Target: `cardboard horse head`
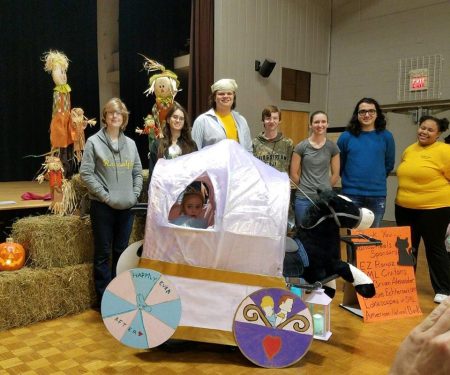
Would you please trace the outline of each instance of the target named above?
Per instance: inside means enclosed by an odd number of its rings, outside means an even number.
[[[349,228],[366,229],[372,224],[374,216],[372,212],[364,208],[359,209],[348,197],[336,194],[333,190],[318,191],[319,198],[314,201],[299,226],[294,239],[299,245],[299,251],[304,251],[303,258],[299,257],[296,259],[302,259],[303,272],[300,276],[309,283],[315,283],[336,274],[354,285],[356,292],[366,298],[371,298],[376,294],[373,282],[367,275],[354,266],[341,260],[340,235],[339,228]],[[335,287],[324,288],[330,297],[334,297]]]

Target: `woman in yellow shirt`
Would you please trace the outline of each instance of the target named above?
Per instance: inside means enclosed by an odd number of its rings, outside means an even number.
[[[445,235],[447,226],[450,221],[450,145],[437,141],[440,135],[448,129],[449,121],[431,116],[424,116],[419,120],[418,137],[418,142],[409,146],[404,150],[401,162],[397,170],[398,182],[398,188],[395,207],[395,215],[398,226],[411,226],[411,234],[413,253],[417,257],[421,237],[424,242],[430,277],[432,286],[435,292],[434,302],[441,303],[450,293],[450,257],[445,248]]]

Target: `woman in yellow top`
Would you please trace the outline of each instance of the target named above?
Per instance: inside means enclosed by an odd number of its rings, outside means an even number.
[[[437,141],[440,135],[448,129],[449,121],[431,116],[424,116],[419,120],[418,137],[418,142],[409,146],[404,150],[401,162],[397,169],[398,185],[395,208],[395,215],[398,226],[411,226],[411,234],[413,254],[417,257],[419,243],[421,238],[423,239],[429,268],[431,283],[435,293],[434,302],[441,303],[450,293],[450,257],[445,248],[445,235],[447,226],[450,221],[450,145]]]

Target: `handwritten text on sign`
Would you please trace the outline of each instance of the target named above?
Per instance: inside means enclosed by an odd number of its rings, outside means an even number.
[[[373,279],[377,294],[369,300],[358,295],[359,304],[363,313],[364,322],[379,321],[404,317],[421,315],[417,294],[415,277],[410,247],[410,227],[390,227],[388,228],[371,228],[361,231],[352,231],[352,234],[363,234],[381,240],[382,246],[360,246],[357,250],[357,266]]]

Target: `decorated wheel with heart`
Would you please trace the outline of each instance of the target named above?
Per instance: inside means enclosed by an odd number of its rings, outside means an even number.
[[[313,331],[312,318],[309,310],[302,300],[296,295],[285,289],[277,288],[265,288],[252,293],[243,300],[236,311],[233,324],[233,331],[236,342],[244,356],[259,366],[270,368],[280,368],[289,366],[299,361],[308,351],[313,339]]]

